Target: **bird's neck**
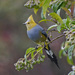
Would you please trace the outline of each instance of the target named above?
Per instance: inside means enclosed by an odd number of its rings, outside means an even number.
[[[37,25],[36,23],[28,25],[27,26],[27,31],[31,30],[31,29]]]

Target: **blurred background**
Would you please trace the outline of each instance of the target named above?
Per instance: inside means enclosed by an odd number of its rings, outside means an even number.
[[[17,71],[15,70],[14,63],[16,63],[19,58],[24,57],[25,52],[27,48],[32,47],[34,47],[36,44],[33,42],[27,37],[26,28],[23,24],[31,14],[32,14],[34,18],[37,23],[41,20],[40,13],[41,10],[38,11],[37,15],[34,14],[33,9],[29,9],[25,7],[24,8],[24,4],[28,1],[26,0],[0,0],[0,75],[67,75],[70,70],[71,70],[71,65],[70,67],[66,60],[66,57],[64,57],[61,59],[59,59],[59,54],[58,56],[59,52],[61,43],[65,40],[65,37],[61,37],[61,38],[55,41],[51,44],[51,48],[56,55],[57,56],[60,68],[59,70],[56,65],[49,60],[47,56],[46,57],[44,62],[40,64],[35,65],[33,69],[28,72],[24,71],[26,70]],[[39,24],[44,28],[47,29],[48,27],[49,26],[53,24],[52,22],[46,22],[48,23],[43,22]],[[56,33],[58,32],[53,32],[52,35],[54,37],[50,38],[52,39],[57,36],[61,34]],[[46,55],[45,51],[44,54]],[[48,17],[46,18],[51,18],[49,17]]]

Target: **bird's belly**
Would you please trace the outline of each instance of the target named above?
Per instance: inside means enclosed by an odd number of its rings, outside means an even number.
[[[43,42],[47,39],[46,38],[42,33],[41,35],[41,31],[35,30],[29,30],[31,31],[27,31],[27,34],[30,39],[37,43]]]

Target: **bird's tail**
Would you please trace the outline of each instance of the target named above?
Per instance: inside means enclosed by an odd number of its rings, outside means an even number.
[[[51,50],[49,45],[48,45],[44,47],[45,51],[46,51],[47,55],[50,59],[50,60],[56,64],[58,68],[60,68],[58,64],[58,62],[56,56]]]

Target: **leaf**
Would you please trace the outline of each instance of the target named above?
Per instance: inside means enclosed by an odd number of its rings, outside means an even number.
[[[40,0],[40,2],[44,1],[45,0]]]
[[[69,59],[72,58],[72,52],[74,48],[74,45],[71,45],[68,49],[68,53]]]
[[[67,28],[70,28],[70,18],[67,18],[66,24]]]
[[[57,13],[57,12],[62,6],[64,2],[62,1],[59,2],[59,1],[55,3],[51,6],[54,8],[52,8],[55,13]]]
[[[59,1],[61,2],[57,2],[59,3],[57,9],[58,10],[59,9],[63,6],[64,2],[65,1]]]
[[[63,58],[62,57],[63,50],[60,50],[59,53],[59,58]]]
[[[75,64],[73,63],[73,59],[71,57],[70,60],[68,56],[67,55],[67,60],[70,65],[71,65]]]
[[[26,55],[36,49],[33,47],[29,48],[26,50]]]
[[[24,55],[25,61],[27,61],[27,59],[26,54]]]
[[[41,49],[40,53],[43,54],[43,50]]]
[[[63,24],[61,24],[61,28],[64,29],[69,29],[71,25],[70,24],[70,20],[71,22],[70,18],[65,18],[67,19],[63,19]]]
[[[47,19],[46,18],[43,13],[43,9],[41,13],[41,18],[43,19]]]
[[[61,24],[61,30],[66,29],[68,28],[64,25],[66,24]]]
[[[60,33],[61,30],[61,26],[59,25],[58,27],[57,25],[57,29]]]
[[[40,47],[36,50],[38,53],[39,49],[41,51],[39,53],[43,54],[43,52],[42,47]]]
[[[42,47],[40,47],[35,51],[38,51],[42,49]]]
[[[68,75],[75,75],[75,71],[70,71]]]
[[[53,12],[53,13],[48,14],[50,15],[55,19],[61,24],[63,24],[63,22],[60,16],[57,14]]]
[[[75,21],[73,21],[70,23],[75,25]]]
[[[49,21],[53,21],[48,19],[42,19],[44,20],[40,20],[39,23],[45,21],[43,22]]]
[[[47,8],[48,8],[51,1],[52,0],[45,0],[43,5],[42,8],[44,17],[46,18],[46,14]]]
[[[68,49],[68,53],[67,60],[69,64],[73,65],[73,61],[72,54],[74,47],[74,45],[71,45]]]
[[[60,17],[60,13],[61,9],[60,8],[57,12],[57,13]]]
[[[40,5],[38,6],[42,7],[42,5],[43,5],[45,0],[40,0]]]
[[[67,19],[63,19],[63,23],[66,24]]]
[[[34,8],[34,13],[37,14],[38,8]]]
[[[33,58],[34,54],[35,51],[32,51],[31,54],[31,58]]]
[[[53,4],[52,7],[53,10],[56,14],[57,10],[57,4]]]
[[[57,24],[50,26],[47,30],[49,31],[51,29],[58,26]]]
[[[71,18],[71,12],[66,8],[64,7],[61,9],[65,10],[65,11]]]

